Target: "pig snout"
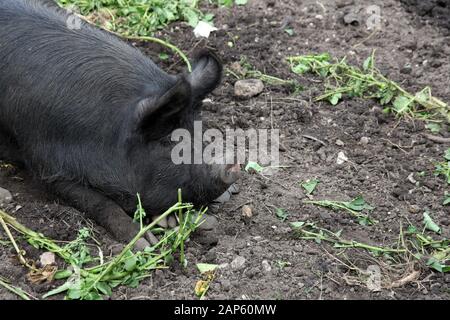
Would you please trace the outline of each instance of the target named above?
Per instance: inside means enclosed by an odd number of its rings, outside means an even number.
[[[240,176],[240,168],[241,170],[240,164],[228,164],[226,165],[215,165],[212,170],[212,175],[217,179],[220,184],[220,181],[223,185],[228,186],[232,184],[238,180]]]

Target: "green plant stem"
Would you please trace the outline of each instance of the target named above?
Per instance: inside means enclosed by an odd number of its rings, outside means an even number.
[[[192,72],[192,67],[190,62],[186,55],[183,52],[183,51],[174,45],[168,42],[154,37],[146,36],[131,36],[119,34],[117,34],[118,36],[123,37],[127,39],[132,40],[149,41],[157,43],[164,46],[168,48],[180,56],[187,66],[189,72]]]
[[[370,245],[363,243],[358,242],[351,240],[351,241],[343,239],[338,237],[328,230],[324,229],[319,229],[326,232],[331,234],[338,239],[334,240],[321,234],[300,229],[298,231],[308,236],[306,237],[301,237],[302,239],[313,240],[320,238],[321,240],[336,244],[354,248],[361,248],[366,249],[372,251],[383,252],[388,253],[386,252],[397,253],[402,253],[406,252],[406,249],[399,249],[379,247]]]
[[[102,272],[84,292],[89,292],[96,286],[98,282],[102,280],[104,276],[110,272],[122,259],[125,254],[132,249],[138,240],[144,236],[146,232],[150,231],[156,224],[173,212],[181,209],[185,209],[192,208],[192,205],[183,205],[179,202],[178,202],[167,210],[151,223],[142,229],[140,231],[124,248],[120,254],[114,258]]]
[[[24,300],[31,300],[24,291],[20,288],[12,286],[0,279],[0,286],[2,286],[8,290],[12,292]]]
[[[180,261],[183,266],[184,266],[185,260],[184,243],[185,242],[181,241],[180,246]],[[184,225],[183,222],[183,213],[181,209],[178,211],[180,227],[179,234],[182,234]],[[178,202],[182,203],[181,202],[182,200],[182,196],[181,189],[178,189]],[[187,217],[185,217],[186,219],[187,221]]]
[[[354,217],[359,218],[368,218],[368,216],[357,212],[343,205],[338,202],[320,201],[304,200],[303,203],[308,204],[312,204],[327,208],[337,209],[341,209],[350,212]]]

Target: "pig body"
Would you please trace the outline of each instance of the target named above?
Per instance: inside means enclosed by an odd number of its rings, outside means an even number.
[[[105,227],[118,240],[127,241],[135,235],[137,228],[129,216],[134,212],[138,192],[148,215],[161,213],[176,201],[176,190],[181,187],[184,200],[199,204],[205,204],[221,194],[235,178],[226,166],[196,165],[174,165],[170,158],[171,148],[170,133],[177,128],[192,130],[193,121],[202,99],[219,84],[222,67],[214,55],[204,53],[199,56],[191,74],[171,75],[164,72],[138,50],[114,36],[81,21],[74,25],[70,14],[41,0],[0,0],[0,137],[3,142],[0,152],[21,162],[58,195]]]

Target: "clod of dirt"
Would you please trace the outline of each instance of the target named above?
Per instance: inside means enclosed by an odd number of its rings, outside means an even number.
[[[0,205],[2,204],[6,204],[11,202],[12,201],[12,197],[11,193],[7,190],[5,189],[0,187]]]
[[[346,14],[343,18],[344,23],[347,25],[359,26],[360,24],[360,19],[358,15],[352,12]]]
[[[236,97],[243,98],[250,98],[256,96],[261,93],[264,89],[264,85],[262,81],[258,79],[247,79],[243,80],[240,80],[235,83],[234,89],[234,93]]]
[[[360,143],[363,145],[368,145],[370,140],[370,138],[364,136],[360,138]]]
[[[246,259],[245,258],[241,256],[237,256],[230,264],[232,269],[239,269],[243,267],[246,261]]]
[[[340,165],[346,162],[347,160],[348,162],[348,157],[344,154],[345,153],[341,151],[340,153],[339,151],[336,162],[339,166]]]

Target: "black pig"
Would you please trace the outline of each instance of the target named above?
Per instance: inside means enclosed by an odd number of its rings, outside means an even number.
[[[0,138],[3,143],[3,158],[11,156],[20,161],[56,194],[104,227],[119,241],[128,241],[139,231],[130,216],[135,211],[136,193],[140,194],[144,207],[149,215],[159,214],[175,202],[177,187],[183,190],[183,200],[199,204],[205,204],[220,195],[236,178],[237,167],[230,165],[176,165],[170,160],[171,148],[170,133],[177,128],[192,129],[194,118],[202,99],[219,84],[222,70],[220,62],[210,52],[199,55],[192,73],[174,76],[164,72],[138,50],[110,34],[81,21],[75,28],[68,25],[70,14],[46,0],[0,0]],[[145,240],[141,239],[140,245],[148,245]]]

